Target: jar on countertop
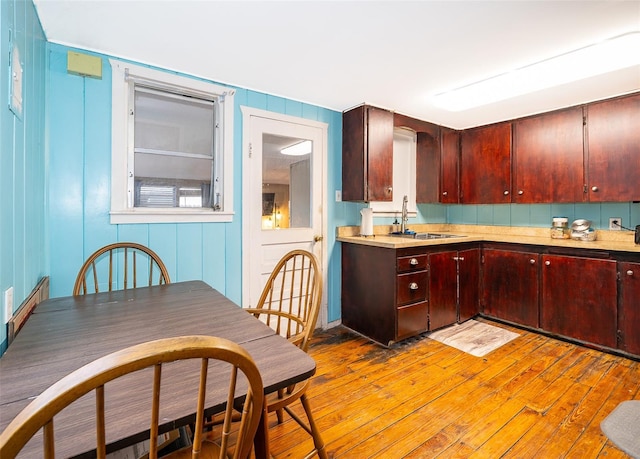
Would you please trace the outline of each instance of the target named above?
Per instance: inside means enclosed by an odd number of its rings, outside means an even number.
[[[556,239],[569,239],[571,234],[571,230],[568,226],[568,217],[553,217],[552,221],[552,225],[550,231],[551,238]]]

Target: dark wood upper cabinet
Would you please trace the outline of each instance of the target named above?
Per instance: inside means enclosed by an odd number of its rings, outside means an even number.
[[[512,203],[547,203],[580,202],[586,199],[584,191],[583,118],[582,106],[569,109],[518,120],[514,122],[513,141],[514,148],[512,169],[514,186],[512,194]]]
[[[587,106],[587,162],[588,166],[587,189],[590,202],[621,201],[640,201],[640,93],[630,96],[591,104]]]
[[[463,131],[461,138],[461,190],[460,203],[469,204],[511,203],[511,122],[505,122],[479,128],[475,128]]]
[[[442,129],[441,140],[441,170],[440,193],[440,202],[447,204],[454,204],[459,202],[459,186],[460,144],[460,132],[448,129]]]
[[[344,201],[392,201],[393,169],[393,139],[394,119],[393,112],[375,107],[363,105],[350,110],[343,113],[343,139],[342,158],[343,162],[342,177],[342,196]]]

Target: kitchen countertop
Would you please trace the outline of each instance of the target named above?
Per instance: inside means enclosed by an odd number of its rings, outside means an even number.
[[[596,230],[596,241],[582,241],[567,239],[551,239],[549,228],[466,225],[442,224],[415,224],[408,225],[409,229],[418,233],[426,232],[451,234],[462,236],[439,239],[431,239],[425,240],[394,236],[388,235],[393,229],[391,225],[380,225],[374,226],[374,236],[360,236],[360,226],[337,227],[337,240],[342,242],[396,249],[400,248],[424,246],[433,246],[471,242],[498,242],[544,246],[549,247],[560,247],[640,253],[640,245],[634,244],[634,231],[614,231]]]

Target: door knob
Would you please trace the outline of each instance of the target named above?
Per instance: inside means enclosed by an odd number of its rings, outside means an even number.
[[[314,242],[318,242],[323,240],[323,236],[319,235],[315,235],[314,238]]]

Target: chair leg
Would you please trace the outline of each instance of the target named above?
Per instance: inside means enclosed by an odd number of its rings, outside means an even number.
[[[321,434],[313,418],[309,401],[305,393],[301,396],[300,400],[305,411],[308,420],[311,433],[316,451],[320,459],[327,459],[328,457],[325,448],[324,442],[321,436]]]

